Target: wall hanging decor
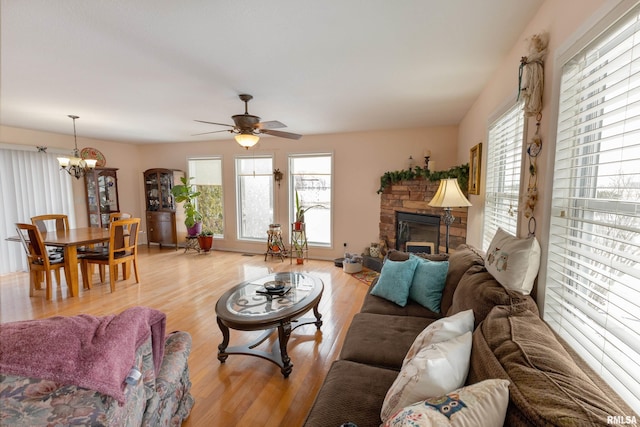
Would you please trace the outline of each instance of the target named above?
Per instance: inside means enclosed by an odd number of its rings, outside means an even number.
[[[482,143],[479,143],[470,149],[469,175],[468,194],[479,195],[480,193],[481,172],[482,150]]]
[[[527,56],[521,58],[519,70],[519,97],[522,96],[524,102],[523,109],[525,116],[536,118],[536,129],[534,134],[527,146],[527,154],[529,166],[529,176],[524,209],[524,216],[529,219],[528,228],[528,233],[530,237],[535,235],[536,227],[536,220],[533,212],[538,199],[537,176],[537,160],[542,148],[542,140],[539,132],[542,116],[542,100],[544,85],[544,57],[546,53],[548,44],[548,37],[546,33],[533,35],[529,41],[529,51]]]

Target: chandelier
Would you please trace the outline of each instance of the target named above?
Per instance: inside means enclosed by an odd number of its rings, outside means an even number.
[[[75,147],[73,151],[73,157],[58,157],[57,159],[62,170],[64,170],[77,179],[85,175],[90,170],[94,169],[96,166],[97,160],[93,159],[84,159],[80,157],[77,142],[75,120],[79,118],[78,116],[72,115],[67,116],[73,120],[74,136],[74,141]]]

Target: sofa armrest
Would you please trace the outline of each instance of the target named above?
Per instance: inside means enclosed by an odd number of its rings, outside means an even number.
[[[165,351],[163,360],[160,371],[156,380],[156,390],[162,397],[170,390],[178,375],[185,369],[192,345],[191,337],[189,333],[181,331],[177,331],[168,335],[165,344]]]
[[[154,396],[148,402],[142,425],[147,426],[170,425],[179,425],[187,418],[194,403],[194,400],[190,392],[191,384],[189,376],[188,359],[192,345],[190,333],[179,331],[168,335],[165,341],[165,351],[160,371],[156,380]]]

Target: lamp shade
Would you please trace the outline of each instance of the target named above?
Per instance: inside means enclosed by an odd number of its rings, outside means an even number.
[[[438,189],[434,197],[428,204],[433,207],[451,208],[452,207],[466,207],[471,206],[471,204],[464,195],[460,188],[456,178],[451,178],[447,179],[442,179]]]
[[[259,141],[259,136],[248,133],[240,133],[235,136],[235,140],[242,146],[247,149],[248,149],[253,146]]]

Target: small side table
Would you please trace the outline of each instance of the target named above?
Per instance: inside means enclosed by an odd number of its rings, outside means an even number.
[[[184,253],[186,253],[190,250],[193,250],[199,253],[200,253],[201,249],[199,245],[197,236],[186,236],[186,242],[185,249]]]

